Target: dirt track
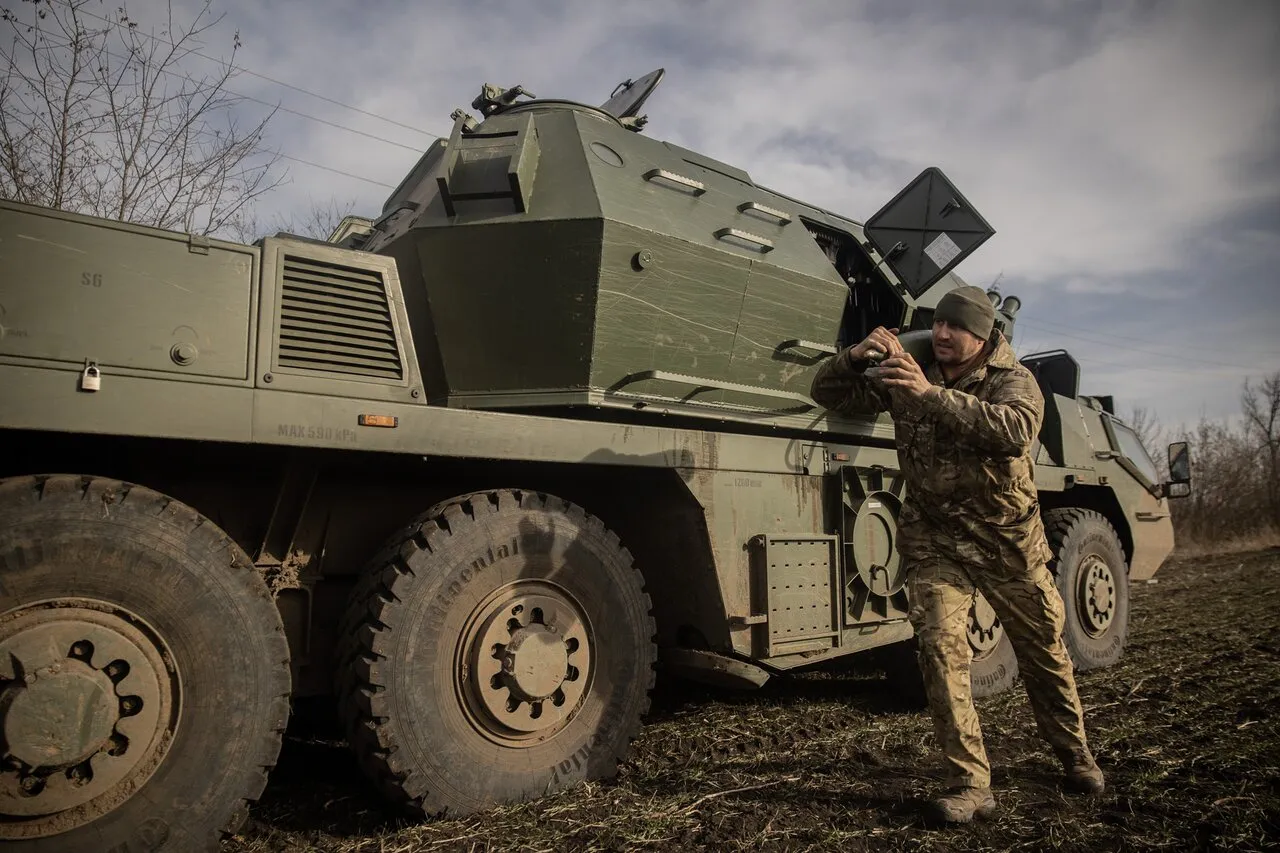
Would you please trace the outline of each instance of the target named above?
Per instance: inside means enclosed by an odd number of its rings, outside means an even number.
[[[1280,848],[1280,548],[1262,552],[1173,561],[1161,570],[1156,584],[1135,585],[1129,648],[1120,665],[1078,677],[1090,738],[1108,778],[1108,792],[1098,798],[1065,798],[1056,787],[1056,767],[1038,740],[1022,690],[979,701],[1001,814],[991,822],[950,830],[926,829],[916,815],[941,774],[925,713],[897,706],[879,673],[844,669],[776,679],[756,694],[731,694],[660,682],[648,723],[617,780],[458,820],[416,825],[400,821],[364,783],[344,744],[321,722],[293,726],[272,781],[242,835],[225,843],[224,851],[371,851],[636,849],[993,850],[1260,850]]]

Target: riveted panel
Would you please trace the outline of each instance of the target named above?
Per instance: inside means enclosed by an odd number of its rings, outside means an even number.
[[[837,558],[838,536],[810,536],[780,537],[762,536],[764,563],[766,570],[766,595],[768,635],[766,657],[828,648],[839,645]]]

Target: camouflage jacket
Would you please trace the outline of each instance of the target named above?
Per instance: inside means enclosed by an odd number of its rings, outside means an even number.
[[[936,554],[955,556],[1003,574],[1033,572],[1049,558],[1034,480],[1032,449],[1043,419],[1043,397],[1031,373],[1017,362],[1009,343],[996,331],[983,362],[948,386],[936,362],[926,366],[925,375],[938,390],[913,400],[864,375],[867,363],[852,360],[847,349],[819,369],[810,392],[817,403],[844,415],[888,412],[893,416],[899,460],[908,486],[899,524],[898,550],[909,563]]]

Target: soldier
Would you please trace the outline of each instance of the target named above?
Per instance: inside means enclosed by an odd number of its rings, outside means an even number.
[[[1063,603],[1045,562],[1051,557],[1040,516],[1030,448],[1043,420],[1043,398],[1031,373],[1017,362],[1009,344],[994,326],[994,307],[980,288],[965,286],[949,291],[936,306],[932,336],[934,361],[923,370],[890,330],[881,327],[825,364],[813,380],[812,397],[823,406],[845,414],[890,412],[894,418],[899,458],[908,483],[899,525],[899,549],[908,568],[912,623],[919,641],[919,662],[939,744],[948,769],[947,789],[929,805],[933,816],[949,824],[993,815],[996,807],[990,788],[990,769],[971,692],[967,617],[977,589],[983,591],[1012,641],[1040,733],[1064,765],[1063,787],[1077,793],[1101,793],[1105,780],[1088,747],[1071,663],[1061,637],[1064,621]],[[887,356],[872,378],[865,373],[876,350]]]

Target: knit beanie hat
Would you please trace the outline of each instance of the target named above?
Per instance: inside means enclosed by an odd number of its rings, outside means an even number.
[[[944,320],[950,325],[965,329],[985,341],[989,338],[994,326],[995,310],[988,297],[980,288],[973,286],[961,286],[950,291],[941,298],[934,312],[934,320]]]

